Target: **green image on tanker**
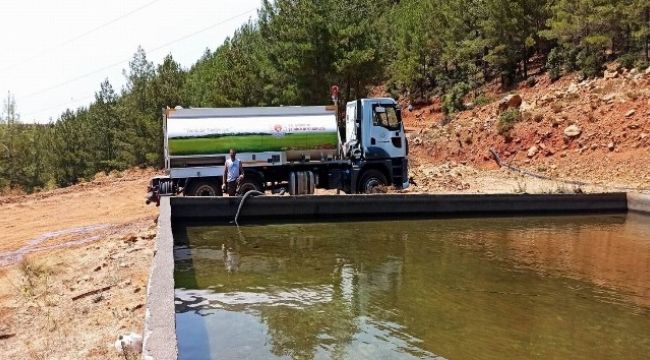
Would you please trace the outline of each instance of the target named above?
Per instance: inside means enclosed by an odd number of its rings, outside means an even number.
[[[171,156],[221,154],[228,153],[229,149],[234,148],[240,153],[249,152],[283,151],[294,150],[336,149],[338,142],[338,137],[336,132],[313,132],[309,133],[300,133],[286,134],[282,136],[277,136],[269,134],[248,134],[219,136],[197,137],[169,138],[169,151]]]

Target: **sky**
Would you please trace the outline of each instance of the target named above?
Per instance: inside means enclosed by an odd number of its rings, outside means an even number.
[[[21,122],[54,122],[65,109],[88,105],[104,79],[108,79],[118,93],[126,83],[123,73],[139,45],[143,47],[149,60],[158,65],[166,55],[171,54],[186,70],[198,60],[206,48],[215,49],[242,24],[255,17],[262,0],[182,0],[0,0],[0,96],[2,105],[9,90],[14,96]]]

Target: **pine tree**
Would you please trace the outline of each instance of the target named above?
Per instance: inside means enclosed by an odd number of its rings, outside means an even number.
[[[183,97],[183,89],[185,81],[185,74],[180,65],[173,59],[172,55],[167,55],[164,59],[162,64],[157,67],[156,76],[153,82],[154,86],[154,91],[157,108],[183,106],[185,103]]]

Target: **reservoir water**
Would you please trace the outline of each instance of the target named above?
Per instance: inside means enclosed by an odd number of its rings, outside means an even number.
[[[564,359],[647,359],[650,353],[650,217],[634,214],[585,216],[447,219],[434,220],[313,223],[234,227],[191,223],[174,225],[175,249],[176,324],[180,359]]]

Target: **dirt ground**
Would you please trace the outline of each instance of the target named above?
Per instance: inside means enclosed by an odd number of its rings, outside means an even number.
[[[142,331],[147,278],[153,251],[157,209],[144,203],[144,190],[148,180],[155,173],[150,170],[133,170],[120,175],[98,176],[94,181],[35,195],[3,198],[0,204],[0,353],[4,359],[125,359],[112,347],[118,335]]]

